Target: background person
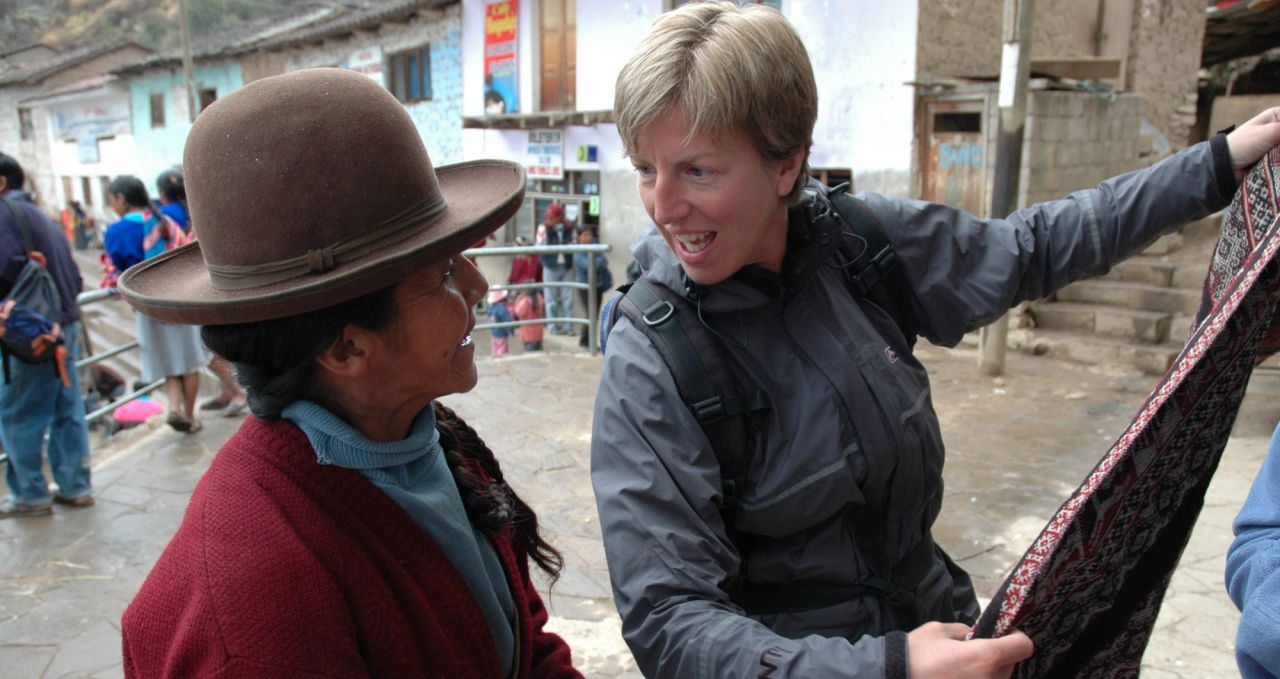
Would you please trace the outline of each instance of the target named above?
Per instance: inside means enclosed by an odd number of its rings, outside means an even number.
[[[604,253],[591,253],[579,252],[574,254],[574,269],[576,273],[576,282],[584,284],[588,283],[590,261],[594,259],[596,279],[596,288],[592,291],[578,289],[578,296],[585,313],[590,318],[589,296],[594,296],[596,315],[600,314],[602,295],[612,287],[612,275],[609,269],[607,259]],[[577,244],[584,245],[599,243],[595,227],[583,226],[577,230]],[[589,325],[582,325],[579,336],[579,347],[588,347],[589,337]]]
[[[247,409],[246,394],[236,381],[231,365],[220,356],[213,353],[207,365],[219,380],[219,394],[200,404],[200,410],[221,410],[225,416],[232,417],[243,414]],[[156,184],[162,212],[171,219],[188,234],[194,236],[188,210],[184,177],[178,169],[171,169],[161,173],[157,178]]]
[[[537,320],[545,317],[541,295],[533,290],[519,290],[517,294],[517,301],[511,313],[516,320]],[[517,331],[525,351],[541,351],[543,347],[543,338],[544,328],[543,324],[535,323],[517,327]]]
[[[538,226],[536,244],[549,246],[570,245],[575,243],[574,227],[564,219],[564,207],[559,203],[553,203],[546,208],[544,221]],[[573,253],[540,255],[544,282],[551,283],[570,282],[574,280],[573,261]],[[568,287],[553,287],[549,286],[544,289],[547,318],[563,318],[573,316],[573,289]],[[550,323],[550,332],[559,335],[573,335],[573,330],[570,323]]]
[[[1246,679],[1269,679],[1280,675],[1280,426],[1274,434],[1266,457],[1249,494],[1234,523],[1235,538],[1228,550],[1226,564],[1226,582],[1229,595],[1242,614],[1237,630],[1235,654],[1242,677]]]
[[[234,363],[247,390],[253,414],[220,450],[196,489],[183,523],[124,615],[122,627],[126,676],[514,677],[520,679],[578,677],[564,641],[543,629],[548,617],[529,574],[530,559],[554,580],[562,559],[539,535],[536,515],[507,484],[493,452],[464,420],[436,400],[472,389],[478,381],[471,333],[488,283],[461,250],[511,219],[522,202],[526,181],[519,164],[487,159],[434,169],[413,121],[392,94],[364,76],[342,69],[310,69],[255,81],[207,107],[190,130],[184,157],[191,206],[200,217],[198,245],[124,273],[119,287],[136,309],[172,322],[200,324],[208,346]],[[262,158],[246,167],[228,166],[224,158]],[[245,203],[257,206],[257,220],[244,220]],[[335,196],[333,187],[357,187]]]
[[[66,370],[71,382],[66,386],[48,364],[30,365],[14,357],[9,360],[10,380],[0,379],[0,443],[9,456],[5,471],[10,497],[0,507],[0,519],[49,515],[54,502],[76,508],[94,505],[89,466],[89,448],[83,398],[74,362],[80,358],[81,328],[77,296],[82,288],[82,279],[65,237],[41,210],[24,198],[25,172],[16,159],[0,152],[0,197],[11,198],[25,215],[35,250],[45,255],[46,265],[61,298],[62,317],[48,319],[60,324],[67,345]],[[27,259],[16,218],[7,205],[0,205],[0,298],[8,295]],[[59,491],[51,495],[41,467],[46,434],[49,466]]]
[[[932,540],[931,528],[941,508],[944,449],[925,368],[914,358],[905,332],[886,311],[851,293],[841,253],[846,235],[825,189],[805,176],[818,102],[809,56],[792,26],[773,8],[705,1],[661,15],[617,79],[614,119],[636,172],[639,195],[655,225],[631,249],[649,282],[667,288],[721,344],[724,359],[745,389],[763,391],[771,405],[757,420],[740,457],[745,468],[729,511],[722,515],[724,469],[649,335],[622,317],[610,335],[594,414],[592,475],[623,634],[647,677],[773,676],[1000,677],[1034,650],[1021,632],[993,640],[962,641],[979,610],[970,577]],[[910,285],[909,311],[915,331],[937,345],[954,346],[966,332],[996,319],[1021,300],[1040,298],[1078,278],[1101,273],[1169,230],[1224,207],[1235,192],[1238,173],[1280,140],[1274,111],[1148,168],[1000,219],[983,220],[947,206],[861,193],[855,207],[881,223]]]
[[[175,431],[195,433],[203,428],[195,412],[195,403],[199,387],[199,369],[208,360],[196,327],[163,322],[135,313],[138,339],[143,360],[141,377],[146,384],[163,379],[169,410],[167,422]],[[125,175],[114,179],[108,186],[107,202],[121,218],[107,228],[104,238],[105,249],[117,271],[123,272],[136,264],[169,250],[185,237],[181,227],[168,218],[151,200],[142,182],[136,177]]]

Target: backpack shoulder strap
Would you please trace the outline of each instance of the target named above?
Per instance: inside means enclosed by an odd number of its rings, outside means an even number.
[[[914,347],[917,337],[911,312],[912,290],[905,271],[885,233],[883,225],[859,199],[845,192],[843,185],[829,191],[828,196],[842,219],[849,228],[839,250],[846,264],[847,277],[851,291],[854,295],[868,299],[890,315],[904,335],[910,348]]]
[[[0,198],[13,214],[15,218],[23,245],[25,250],[28,254],[35,250],[34,243],[31,236],[29,223],[24,209],[13,199],[7,196],[0,197]]]
[[[722,344],[702,323],[689,301],[664,286],[640,278],[625,293],[616,306],[614,322],[618,313],[627,316],[637,328],[648,336],[670,370],[682,400],[694,415],[707,437],[721,467],[722,487],[720,505],[728,523],[740,500],[749,459],[754,450],[754,437],[750,431],[749,418],[770,409],[769,396],[761,390],[743,389],[727,364]]]

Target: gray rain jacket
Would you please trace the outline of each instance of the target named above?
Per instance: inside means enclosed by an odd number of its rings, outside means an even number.
[[[941,506],[944,450],[925,368],[909,353],[888,349],[902,337],[886,312],[851,296],[841,272],[823,265],[801,281],[787,270],[798,248],[823,246],[802,236],[792,210],[788,254],[781,276],[751,266],[701,293],[702,321],[722,338],[732,369],[771,395],[772,407],[763,426],[763,450],[752,456],[735,528],[753,537],[744,572],[751,583],[817,581],[854,584],[872,575],[849,523],[856,510],[877,497],[885,520],[885,549],[897,560],[927,539]],[[595,407],[592,443],[592,475],[614,593],[626,640],[646,677],[889,677],[906,675],[905,625],[890,605],[877,596],[862,596],[811,610],[747,617],[725,591],[742,564],[716,505],[722,486],[718,461],[652,342],[623,317],[611,332]],[[1223,136],[1061,200],[1025,208],[1002,220],[983,220],[943,205],[864,194],[858,196],[882,225],[912,283],[915,330],[936,344],[953,347],[966,332],[992,321],[1020,301],[1044,297],[1072,281],[1099,274],[1174,228],[1223,208],[1236,188]],[[967,575],[935,548],[931,565],[916,591],[918,620],[973,620],[978,606]],[[652,227],[631,249],[650,280],[685,294],[688,284],[677,259]]]

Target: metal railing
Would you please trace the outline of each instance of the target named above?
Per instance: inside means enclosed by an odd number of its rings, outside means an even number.
[[[75,367],[80,373],[81,384],[93,380],[89,368],[94,364],[140,347],[139,343],[136,339],[75,361]],[[86,414],[86,423],[92,422],[110,413],[120,406],[156,390],[164,384],[164,379],[159,379],[138,389],[130,390],[117,399]],[[121,299],[117,290],[112,288],[81,292],[77,297],[77,303],[82,309],[86,306],[112,300]],[[88,325],[81,319],[82,346],[89,347]]]
[[[573,281],[513,284],[490,283],[490,290],[511,290],[557,288],[568,288],[590,292],[596,289],[599,279],[594,254],[610,252],[611,246],[605,244],[579,244],[575,245],[495,247],[486,247],[465,250],[462,255],[473,257],[533,255],[537,256],[579,253],[589,253],[587,283]],[[490,330],[500,328],[516,328],[522,326],[540,324],[544,325],[559,324],[584,325],[588,328],[588,349],[592,356],[598,354],[599,312],[596,294],[587,294],[586,317],[566,316],[547,317],[540,319],[521,320],[499,323],[477,323],[475,330]]]

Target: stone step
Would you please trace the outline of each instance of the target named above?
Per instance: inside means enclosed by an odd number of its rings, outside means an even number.
[[[1143,254],[1150,255],[1165,255],[1178,250],[1182,247],[1184,241],[1183,234],[1176,232],[1164,234],[1149,246],[1143,250]]]
[[[1106,305],[1070,302],[1055,302],[1037,305],[1033,310],[1038,328],[1089,332],[1135,340],[1151,344],[1158,344],[1167,340],[1170,333],[1172,314],[1130,309]]]
[[[1140,284],[1158,287],[1172,287],[1173,276],[1179,267],[1162,256],[1137,255],[1116,265],[1110,272],[1095,280],[1105,280]]]
[[[1056,297],[1058,301],[1112,305],[1132,309],[1172,313],[1195,314],[1201,301],[1199,291],[1093,279],[1073,283],[1058,291]]]
[[[1089,365],[1130,365],[1149,375],[1163,375],[1182,349],[1181,345],[1143,343],[1089,333],[1066,330],[1036,329],[1029,331],[1018,331],[1026,334],[1019,337],[1017,342],[1013,342],[1011,332],[1011,346],[1021,351],[1037,355],[1046,354],[1059,358]]]

